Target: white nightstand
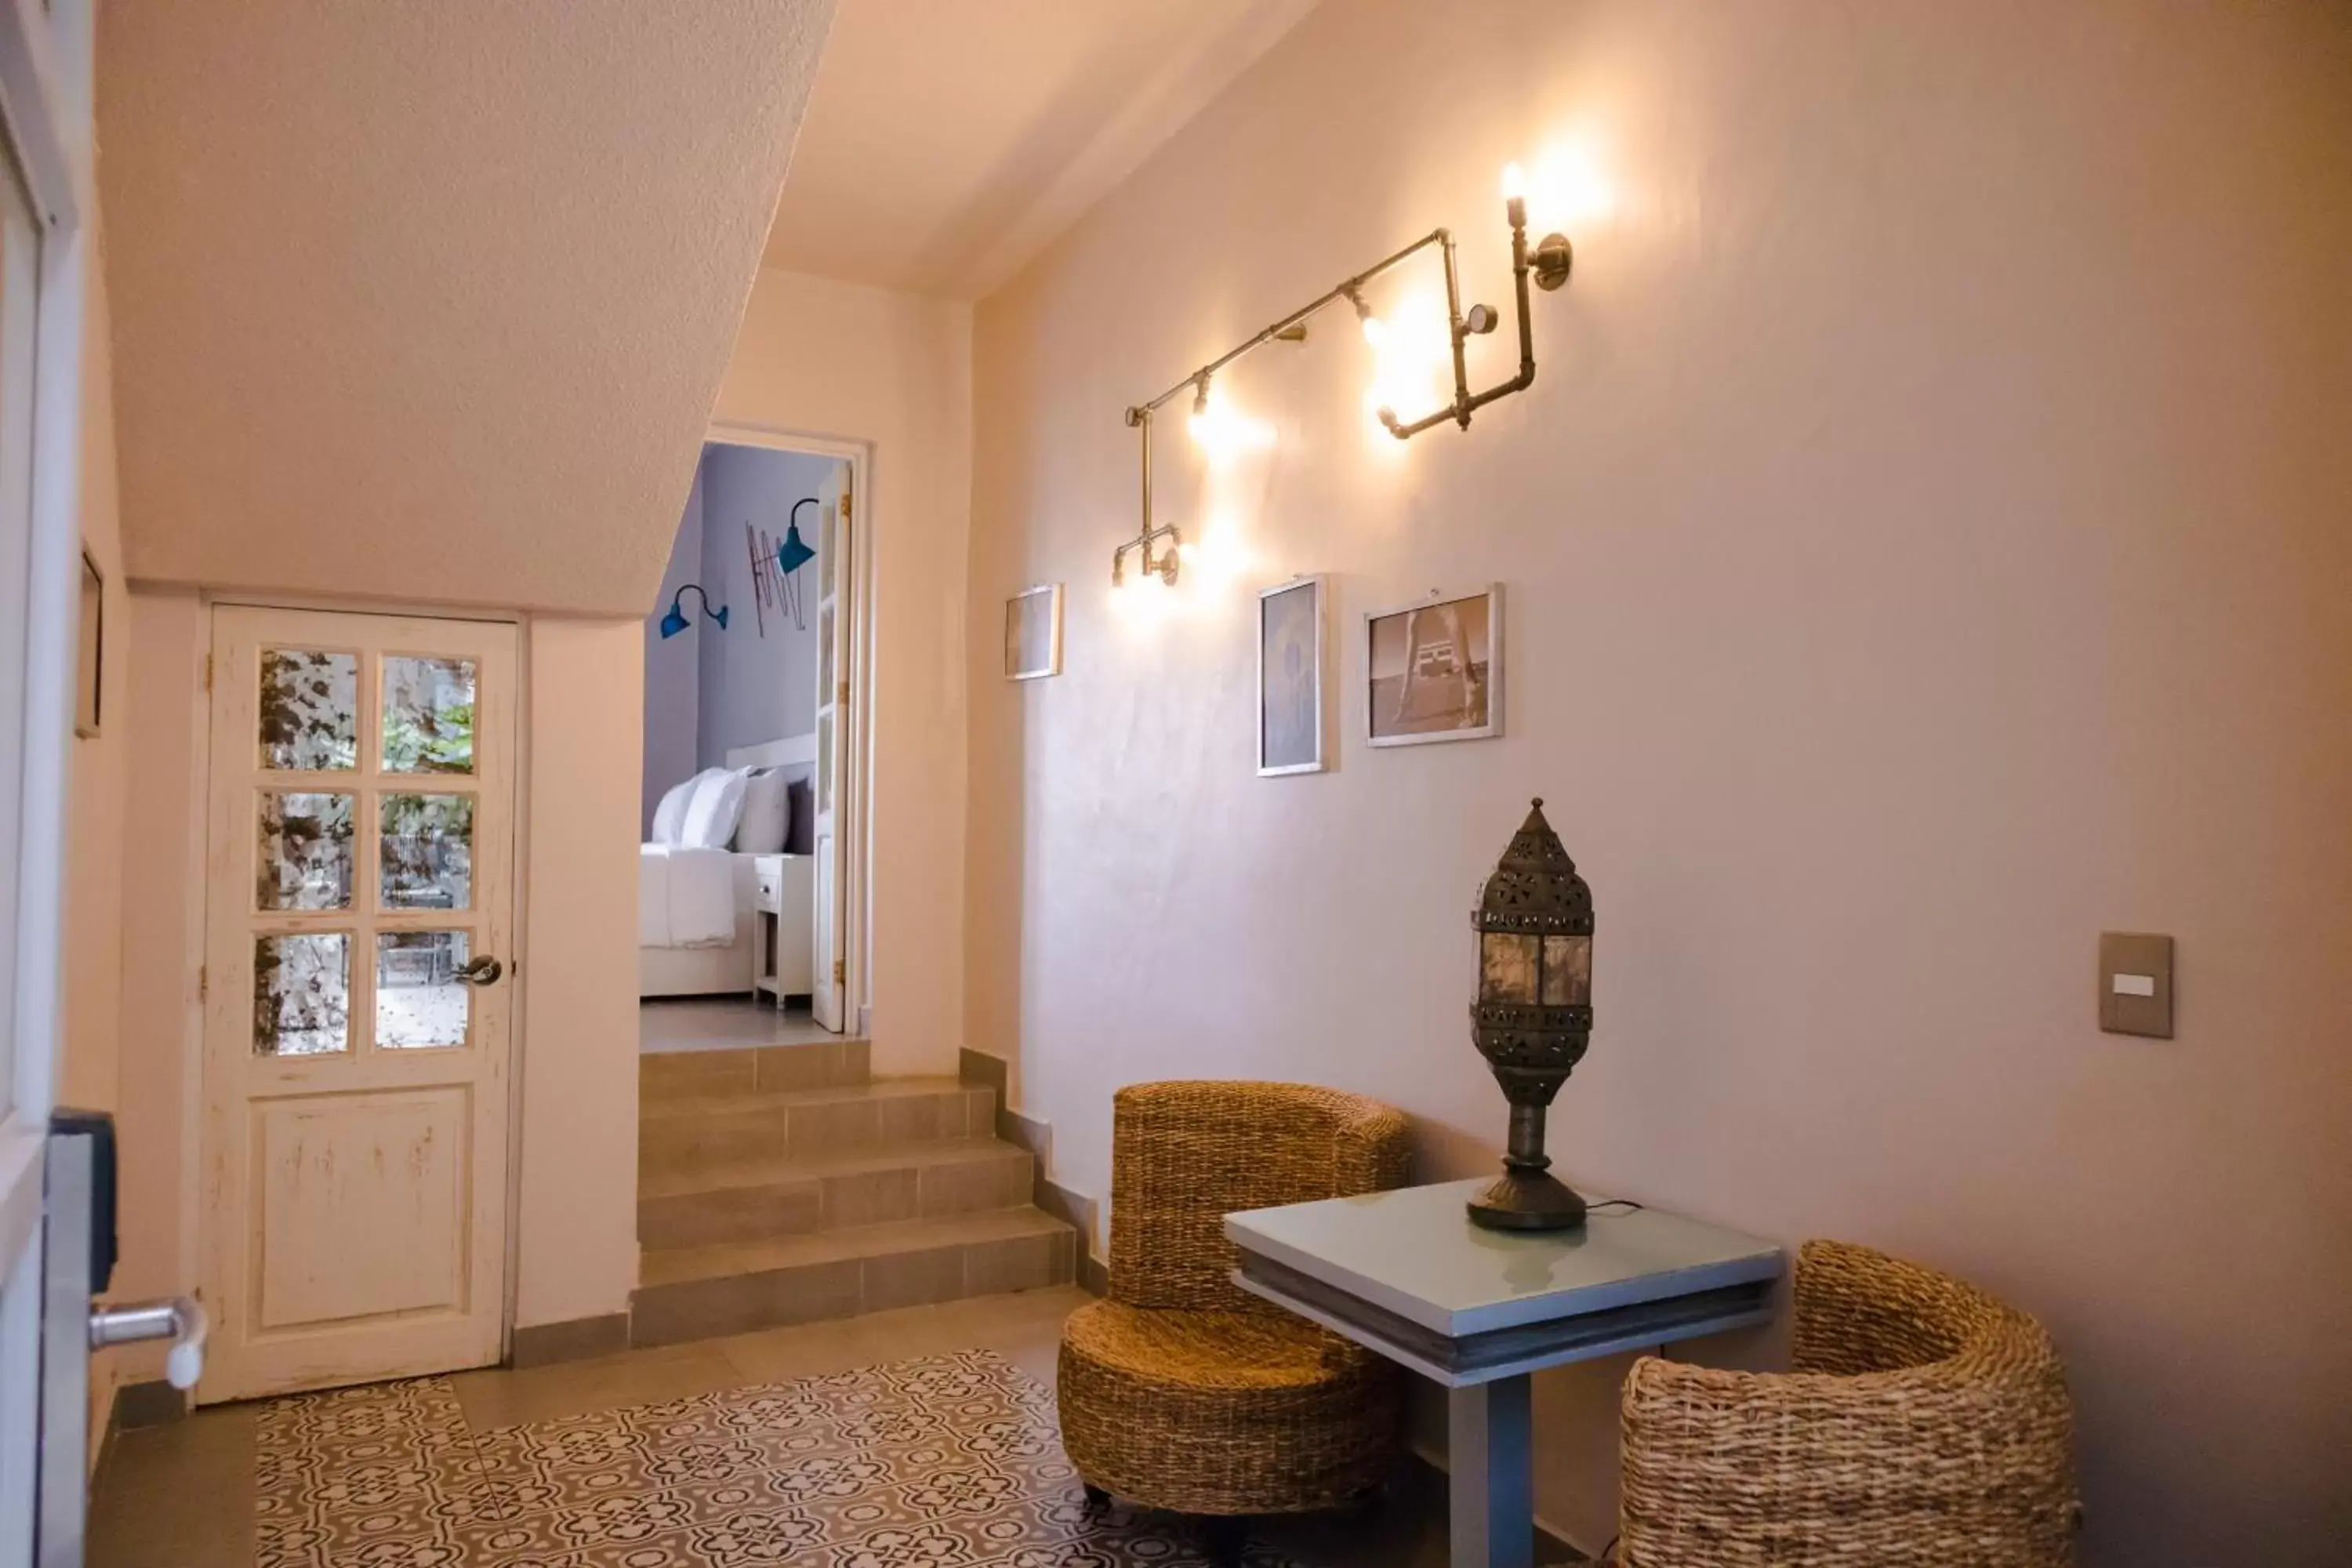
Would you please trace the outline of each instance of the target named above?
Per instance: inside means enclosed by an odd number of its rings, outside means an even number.
[[[753,991],[769,994],[780,1010],[790,996],[812,994],[814,971],[814,859],[807,856],[778,854],[755,857],[754,928],[751,957]]]

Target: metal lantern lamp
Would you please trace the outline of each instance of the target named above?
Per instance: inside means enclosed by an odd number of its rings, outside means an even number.
[[[1547,820],[1538,796],[1497,865],[1483,884],[1473,920],[1479,948],[1479,993],[1470,1010],[1475,1041],[1511,1105],[1505,1173],[1468,1203],[1470,1219],[1485,1227],[1509,1230],[1551,1230],[1583,1225],[1585,1201],[1549,1173],[1543,1138],[1548,1107],[1587,1048],[1592,1023],[1591,984],[1593,918],[1591,890]]]

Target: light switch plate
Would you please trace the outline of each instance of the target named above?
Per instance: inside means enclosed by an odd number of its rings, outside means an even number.
[[[2102,932],[2099,946],[2099,1019],[2102,1031],[2168,1039],[2174,1037],[2173,1007],[2173,940],[2169,935],[2122,932]]]

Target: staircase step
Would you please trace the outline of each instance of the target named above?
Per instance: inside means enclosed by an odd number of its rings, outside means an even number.
[[[863,1086],[869,1081],[869,1045],[863,1038],[736,1048],[670,1050],[647,1053],[640,1057],[640,1099],[646,1102],[703,1096],[733,1095]]]
[[[695,1094],[640,1102],[639,1170],[646,1175],[713,1168],[766,1159],[795,1159],[890,1144],[990,1136],[994,1127],[994,1097],[988,1088],[965,1086],[952,1078],[885,1079],[862,1086],[777,1092]]]
[[[1069,1226],[1030,1206],[871,1225],[759,1242],[650,1250],[642,1255],[640,1288],[633,1293],[632,1343],[641,1348],[904,1307],[1067,1283],[1075,1277],[1076,1233]]]
[[[912,1142],[798,1158],[773,1158],[645,1175],[639,1182],[637,1236],[644,1248],[667,1249],[755,1241],[822,1230],[1017,1206],[1029,1203],[1034,1185],[1034,1158],[1025,1150],[987,1137]]]

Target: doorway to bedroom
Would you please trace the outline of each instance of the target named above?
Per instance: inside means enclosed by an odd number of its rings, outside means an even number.
[[[853,950],[852,821],[860,729],[852,699],[857,680],[856,465],[852,454],[718,441],[704,446],[656,599],[646,618],[639,975],[641,1049],[647,1054],[821,1044],[861,1037],[865,1016]]]

